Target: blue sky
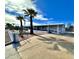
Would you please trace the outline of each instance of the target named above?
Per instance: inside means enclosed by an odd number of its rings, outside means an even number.
[[[59,22],[68,23],[66,22],[73,23],[74,19],[74,1],[72,0],[38,0],[36,4],[37,4],[37,8],[41,9],[43,13],[44,12],[45,13],[45,17],[52,18],[50,17],[55,18],[51,21]],[[50,19],[49,21],[51,22]]]
[[[62,23],[66,24],[69,23],[73,24],[74,22],[74,0],[35,0],[31,2],[30,1],[25,3],[26,4],[27,4],[27,5],[24,5],[23,6],[23,7],[27,7],[29,5],[28,4],[28,2],[30,6],[28,7],[33,7],[38,13],[38,16],[33,19],[33,21],[34,23],[43,25],[44,24],[51,24],[58,23]],[[16,6],[14,5],[10,5],[10,4],[6,4],[7,9],[6,7],[5,10],[6,14],[12,15],[15,16],[19,15],[21,13],[22,16],[21,10],[19,14],[18,9],[11,7],[12,6]],[[17,6],[19,5],[17,4],[15,5]],[[11,6],[9,8],[9,5]],[[7,2],[8,0],[5,1]],[[27,0],[23,0],[25,1]],[[19,6],[18,8],[20,8]]]

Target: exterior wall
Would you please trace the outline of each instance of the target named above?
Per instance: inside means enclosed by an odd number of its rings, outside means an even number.
[[[35,25],[34,30],[47,30],[47,27],[45,26],[36,26]]]

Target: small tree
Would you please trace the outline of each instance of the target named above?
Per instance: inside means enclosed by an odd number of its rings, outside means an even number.
[[[12,24],[8,23],[6,23],[5,28],[8,29],[14,29],[14,26]]]

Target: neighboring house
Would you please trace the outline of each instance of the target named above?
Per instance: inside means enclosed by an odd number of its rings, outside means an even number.
[[[74,32],[74,26],[72,25],[68,27],[67,26],[65,31],[72,32]]]

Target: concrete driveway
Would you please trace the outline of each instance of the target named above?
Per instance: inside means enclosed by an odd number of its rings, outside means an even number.
[[[74,48],[74,41],[72,37],[63,36],[59,35],[50,34],[47,34],[43,35],[37,35],[30,38],[22,41],[20,42],[21,46],[17,47],[17,52],[15,48],[14,49],[12,45],[6,46],[5,51],[6,49],[6,53],[5,57],[6,55],[5,59],[74,59],[74,52],[73,54]]]

